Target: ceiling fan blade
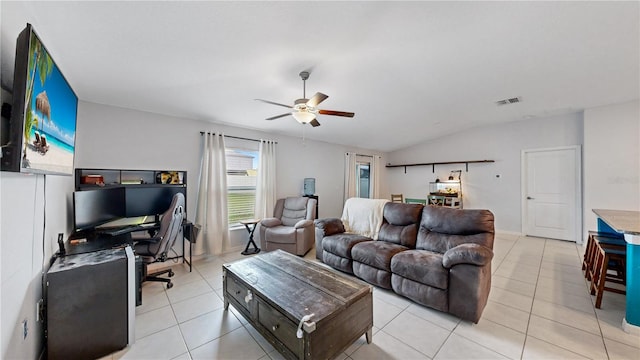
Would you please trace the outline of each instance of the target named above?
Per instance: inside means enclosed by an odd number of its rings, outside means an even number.
[[[320,114],[327,115],[339,116],[348,117],[354,117],[355,114],[352,112],[347,112],[328,110],[318,110],[319,115]]]
[[[291,115],[290,111],[289,113],[287,113],[275,116],[268,118],[265,119],[267,120],[273,120],[283,117],[290,115]]]
[[[293,108],[293,106],[283,104],[270,101],[261,99],[253,99],[255,100],[267,103],[274,105],[290,108]]]
[[[322,125],[316,120],[318,119],[315,119],[308,123],[313,126],[311,127],[316,127]]]
[[[323,101],[328,98],[328,95],[323,94],[319,92],[316,93],[316,94],[307,101],[306,105],[311,107],[315,107]]]

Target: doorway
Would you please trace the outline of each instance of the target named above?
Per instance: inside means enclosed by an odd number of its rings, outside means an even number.
[[[523,150],[521,162],[522,174],[522,231],[525,235],[548,238],[566,240],[580,243],[582,223],[581,211],[581,146],[571,146],[543,149]]]

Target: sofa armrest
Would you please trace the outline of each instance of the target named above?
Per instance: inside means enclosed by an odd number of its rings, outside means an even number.
[[[345,231],[344,225],[341,219],[337,218],[327,218],[323,219],[318,219],[314,221],[316,229],[322,230],[324,236],[328,236],[333,235],[339,233],[344,233]]]
[[[294,226],[294,228],[298,229],[308,227],[313,225],[313,221],[312,220],[308,220],[304,219],[306,220],[301,220],[297,222]]]
[[[273,227],[277,226],[282,225],[282,223],[280,219],[276,218],[266,218],[262,220],[261,219],[260,225],[266,227]]]
[[[493,251],[485,246],[473,243],[465,243],[457,246],[446,251],[443,256],[442,262],[444,267],[448,269],[458,264],[469,264],[479,266],[483,266],[491,262],[493,255]]]

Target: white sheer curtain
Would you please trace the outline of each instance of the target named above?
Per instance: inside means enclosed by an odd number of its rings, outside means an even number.
[[[276,200],[276,143],[273,141],[261,140],[259,150],[258,178],[257,180],[256,193],[255,216],[261,219],[272,216]]]
[[[373,155],[370,165],[370,188],[371,186],[370,194],[371,199],[378,199],[379,197],[381,164],[381,157],[377,155]]]
[[[227,187],[226,158],[223,134],[212,134],[206,133],[203,135],[202,156],[195,222],[201,227],[195,246],[194,255],[211,254],[221,254],[224,242],[228,242],[229,234],[227,202]]]
[[[344,203],[348,199],[356,196],[356,157],[356,153],[345,153],[345,164],[344,187]]]

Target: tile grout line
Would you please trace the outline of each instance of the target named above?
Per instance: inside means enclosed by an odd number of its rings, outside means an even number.
[[[192,358],[191,352],[186,342],[186,340],[183,332],[179,322],[178,321],[173,304],[166,293],[168,289],[165,286],[164,292],[165,290],[165,295],[167,296],[173,315],[176,320],[176,325],[180,334],[182,341],[183,344],[190,358]],[[198,274],[200,274],[199,271]]]
[[[540,257],[540,261],[538,265],[538,271],[534,291],[532,297],[532,301],[531,306],[529,310],[529,314],[525,331],[525,338],[523,343],[521,352],[520,359],[523,359],[529,333],[529,329],[533,312],[533,308],[535,301],[535,296],[538,289],[538,285],[540,277],[540,271],[542,266],[542,262],[544,257],[544,251],[546,247],[547,240],[545,238],[542,251],[542,256]],[[521,237],[519,240],[523,239]]]

